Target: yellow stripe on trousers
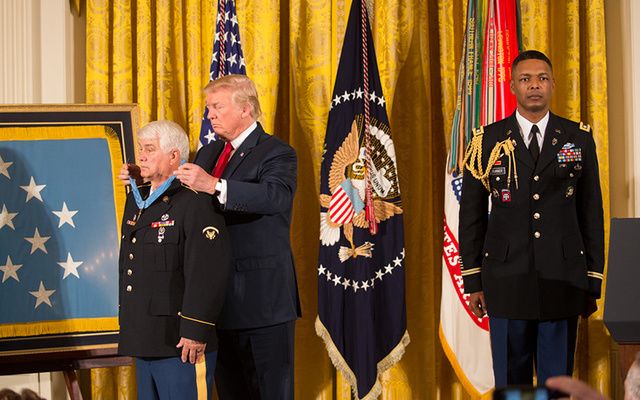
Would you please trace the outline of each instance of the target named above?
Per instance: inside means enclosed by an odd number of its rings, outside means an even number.
[[[195,365],[196,378],[197,398],[199,400],[207,400],[208,398],[207,396],[208,394],[206,378],[206,358],[204,354],[200,358]]]

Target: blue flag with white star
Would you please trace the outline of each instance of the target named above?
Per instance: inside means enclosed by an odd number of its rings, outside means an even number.
[[[381,391],[380,374],[399,361],[409,340],[406,324],[404,281],[405,257],[402,210],[395,151],[386,110],[386,102],[379,77],[374,48],[365,8],[360,0],[353,0],[331,103],[321,168],[320,201],[320,245],[318,269],[318,317],[316,321],[316,332],[324,341],[333,363],[345,376],[357,398],[376,398]]]
[[[118,232],[114,192],[123,189],[114,185],[113,167],[121,163],[121,156],[112,156],[113,146],[105,136],[105,127],[82,127],[28,128],[0,128],[0,298],[0,338],[7,337],[90,331],[117,330]],[[43,135],[43,129],[52,130]]]
[[[218,0],[218,7],[211,65],[210,66],[210,81],[229,74],[239,74],[246,75],[246,68],[240,41],[240,34],[235,4],[235,0]],[[200,137],[200,146],[204,146],[212,141],[216,140],[216,136],[207,117],[207,109],[205,108],[201,124]]]

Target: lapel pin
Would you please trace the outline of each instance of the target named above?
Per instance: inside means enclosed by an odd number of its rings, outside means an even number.
[[[558,128],[557,129],[556,127],[555,132],[559,134],[561,133],[561,130]]]
[[[558,141],[557,138],[553,138],[552,140],[552,144],[553,146],[557,145]]]
[[[512,131],[512,129],[511,131],[510,129],[506,132],[507,136],[511,135]]]
[[[168,203],[169,201],[169,196],[165,195],[162,199],[163,202]]]

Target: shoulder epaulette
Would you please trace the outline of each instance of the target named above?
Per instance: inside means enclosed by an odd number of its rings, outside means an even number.
[[[591,129],[589,124],[585,124],[582,122],[580,122],[579,126],[580,130],[582,130],[587,132],[591,131],[589,130]]]
[[[192,191],[197,194],[199,192],[197,191],[186,184],[182,183],[181,182],[181,186],[186,188]]]

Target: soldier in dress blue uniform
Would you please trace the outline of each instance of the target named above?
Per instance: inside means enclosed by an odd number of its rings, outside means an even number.
[[[189,152],[187,136],[180,126],[170,121],[156,121],[145,126],[138,132],[140,176],[149,182],[139,187],[132,180],[132,190],[127,197],[123,221],[119,266],[120,330],[119,353],[136,357],[136,371],[139,399],[179,399],[211,398],[217,351],[216,323],[222,307],[230,271],[230,247],[223,217],[217,212],[208,195],[199,193],[181,183],[173,174],[180,164],[185,162]]]
[[[603,209],[595,144],[589,126],[564,119],[549,112],[549,104],[554,88],[551,62],[543,53],[532,50],[521,53],[513,62],[511,88],[517,99],[517,111],[507,118],[476,130],[466,154],[460,213],[460,248],[465,292],[470,294],[470,309],[478,318],[488,313],[496,387],[532,383],[534,363],[540,385],[550,376],[572,375],[578,315],[586,317],[596,310],[595,299],[600,297],[604,259]]]

